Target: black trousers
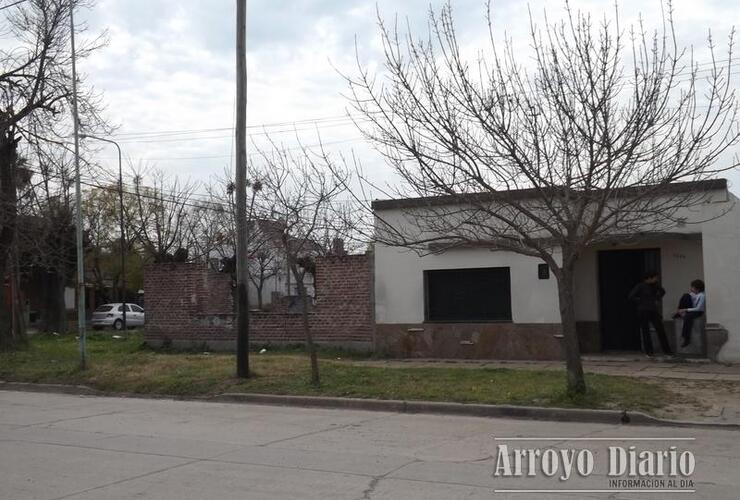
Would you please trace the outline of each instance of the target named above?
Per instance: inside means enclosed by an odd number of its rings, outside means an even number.
[[[650,328],[651,323],[654,328],[658,337],[663,353],[669,355],[673,353],[668,342],[661,315],[656,311],[638,311],[638,316],[642,337],[643,347],[646,354],[651,355],[654,353]]]
[[[686,312],[682,319],[683,319],[682,330],[682,338],[688,343],[690,343],[694,321],[703,315],[704,312],[698,311],[696,312]],[[680,298],[678,309],[684,309],[691,308],[693,305],[690,294],[686,293]]]

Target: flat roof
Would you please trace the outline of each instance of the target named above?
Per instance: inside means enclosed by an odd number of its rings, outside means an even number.
[[[533,198],[538,196],[541,190],[531,188],[527,189],[507,190],[495,192],[467,193],[422,197],[379,200],[372,201],[371,206],[373,210],[384,210],[404,208],[416,208],[428,206],[436,206],[457,204],[469,201],[493,201],[499,198],[520,199]],[[711,191],[727,189],[727,179],[711,179],[710,180],[679,182],[660,187],[662,194],[673,194],[686,193],[694,191]],[[655,187],[655,185],[624,187],[619,195],[626,196],[640,190]],[[554,190],[559,188],[544,188]]]

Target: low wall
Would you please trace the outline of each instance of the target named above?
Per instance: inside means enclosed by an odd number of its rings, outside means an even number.
[[[232,280],[230,275],[216,272],[202,264],[184,263],[166,263],[149,266],[145,273],[144,287],[147,307],[146,312],[145,340],[155,346],[167,342],[180,347],[207,345],[209,349],[233,349],[235,342],[235,322]],[[316,300],[309,317],[311,330],[316,342],[354,348],[371,349],[373,344],[372,298],[372,261],[369,255],[327,256],[317,260],[315,282]],[[272,311],[251,311],[250,316],[250,343],[257,344],[301,343],[305,340],[299,308],[289,306],[287,299],[273,301]]]
[[[560,341],[554,336],[561,332],[561,324],[538,323],[525,324],[509,323],[424,323],[422,324],[376,324],[376,331],[378,352],[392,356],[400,357],[482,359],[541,360],[562,360]]]

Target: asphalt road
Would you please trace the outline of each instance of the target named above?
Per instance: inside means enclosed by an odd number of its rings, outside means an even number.
[[[731,431],[620,426],[463,417],[141,399],[106,398],[0,391],[0,500],[53,499],[96,500],[121,499],[223,500],[264,499],[401,499],[405,500],[595,498],[687,498],[740,499],[740,433]],[[678,453],[691,450],[697,463],[690,483],[641,485],[652,492],[620,493],[606,475],[607,445],[627,448],[633,444],[639,450],[663,450],[675,445]],[[536,477],[493,477],[501,444],[523,448],[590,449],[594,455],[594,471],[585,478],[573,473],[567,482],[556,477],[548,478],[538,468]],[[609,490],[605,492],[498,492],[502,490]],[[695,489],[696,493],[654,493],[656,487]],[[510,438],[538,438],[527,442]]]

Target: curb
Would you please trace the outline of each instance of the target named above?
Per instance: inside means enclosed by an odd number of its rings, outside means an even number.
[[[64,394],[90,396],[150,399],[163,399],[206,402],[239,403],[315,408],[346,409],[400,413],[435,414],[480,417],[570,422],[598,423],[616,425],[686,427],[716,429],[736,431],[740,429],[740,424],[711,422],[681,421],[657,418],[639,411],[627,412],[612,410],[557,408],[419,401],[391,400],[334,397],[282,395],[250,393],[228,393],[207,397],[180,397],[169,395],[138,394],[102,391],[81,385],[41,384],[0,381],[0,390]],[[622,422],[625,415],[629,418],[628,422]]]
[[[214,401],[237,403],[247,403],[305,407],[349,409],[403,413],[437,414],[497,418],[510,418],[551,421],[597,423],[616,425],[658,426],[709,428],[728,430],[740,430],[740,424],[673,420],[657,418],[638,411],[626,412],[629,423],[622,422],[625,412],[613,410],[557,408],[439,402],[390,400],[332,397],[298,396],[248,393],[226,393],[208,399]]]

